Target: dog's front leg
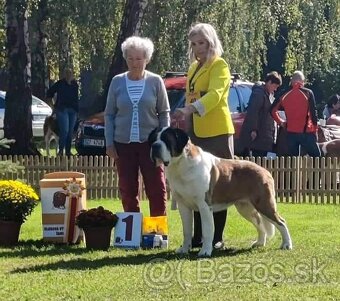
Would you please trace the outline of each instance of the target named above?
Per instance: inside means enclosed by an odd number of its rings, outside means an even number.
[[[213,241],[214,231],[214,227],[213,212],[211,207],[204,201],[199,205],[199,210],[201,218],[202,230],[202,238],[203,242],[202,247],[198,254],[198,256],[203,257],[210,257],[213,249],[212,243]]]
[[[180,214],[182,222],[183,232],[183,243],[181,247],[176,250],[176,253],[181,254],[187,254],[191,248],[192,233],[193,213],[192,209],[189,208],[182,203],[184,202],[178,201],[178,207]]]

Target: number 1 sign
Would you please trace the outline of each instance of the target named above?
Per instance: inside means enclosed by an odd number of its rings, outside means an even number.
[[[134,212],[119,212],[121,213],[116,213],[119,219],[114,229],[114,239],[113,243],[115,247],[130,248],[139,248],[141,243],[142,223],[142,214]]]

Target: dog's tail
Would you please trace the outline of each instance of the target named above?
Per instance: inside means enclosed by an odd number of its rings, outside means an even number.
[[[261,214],[263,218],[262,219],[263,225],[268,239],[271,239],[275,234],[275,227],[274,225],[268,218]]]

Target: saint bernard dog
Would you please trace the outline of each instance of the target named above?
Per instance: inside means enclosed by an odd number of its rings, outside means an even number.
[[[193,210],[201,213],[203,244],[198,256],[206,257],[211,255],[213,248],[213,238],[214,232],[213,211],[220,211],[234,204],[239,213],[254,225],[258,233],[258,237],[252,246],[265,246],[266,240],[274,235],[276,226],[282,237],[281,249],[292,249],[292,241],[286,223],[277,212],[273,177],[266,169],[252,162],[240,160],[222,159],[204,151],[199,147],[192,144],[187,134],[181,129],[167,127],[162,129],[155,129],[149,136],[149,142],[151,146],[151,158],[157,165],[164,164],[166,175],[173,197],[177,202],[183,226],[183,245],[175,252],[184,254],[189,252],[191,248],[193,216]]]

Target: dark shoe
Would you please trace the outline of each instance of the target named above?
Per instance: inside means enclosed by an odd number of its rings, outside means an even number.
[[[227,214],[227,210],[221,210],[223,211],[215,212],[213,213],[214,219],[214,225],[215,229],[213,241],[213,246],[215,250],[223,250],[225,246],[223,240],[223,234],[224,228],[226,224]],[[199,212],[194,211],[194,235],[192,239],[192,248],[198,248],[202,247],[202,231],[201,220]]]
[[[213,246],[214,250],[224,250],[225,248],[225,246],[224,241],[218,241],[215,243],[213,243]]]
[[[216,250],[223,250],[225,247],[224,241],[216,241],[218,242],[213,242],[213,248]],[[202,246],[202,241],[200,240],[196,240],[194,237],[192,240],[192,248],[201,248]]]

